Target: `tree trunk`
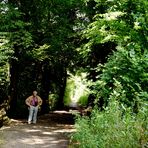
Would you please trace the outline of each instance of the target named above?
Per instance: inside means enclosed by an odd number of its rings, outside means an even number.
[[[48,97],[49,99],[50,84],[50,70],[49,63],[46,61],[43,66],[42,69],[42,73],[41,88],[41,92],[40,90],[41,94],[41,98],[43,99],[42,110],[41,108],[41,113],[44,114],[49,112],[49,102]]]
[[[66,85],[67,79],[67,72],[65,66],[63,69],[63,73],[61,75],[61,82],[60,86],[59,99],[56,101],[58,101],[57,104],[57,109],[62,110],[60,109],[64,109],[64,97]]]
[[[16,116],[17,108],[17,99],[18,95],[16,94],[18,94],[17,89],[18,80],[19,76],[19,66],[16,60],[14,59],[12,59],[10,66],[10,99],[11,97],[10,103],[9,116],[13,117]]]

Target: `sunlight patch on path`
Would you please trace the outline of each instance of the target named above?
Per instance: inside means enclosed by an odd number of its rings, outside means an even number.
[[[63,111],[56,111],[58,112],[51,113],[40,117],[38,123],[34,125],[35,124],[28,125],[26,122],[26,120],[11,120],[13,121],[11,125],[12,126],[2,127],[0,130],[0,134],[2,134],[5,140],[3,145],[0,145],[0,148],[67,148],[69,143],[67,135],[68,135],[75,131],[73,125],[70,121],[72,120],[70,113]]]
[[[38,126],[22,125],[16,127],[8,128],[3,130],[3,134],[5,139],[5,145],[1,148],[43,148],[59,148],[59,144],[60,146],[60,148],[67,148],[68,142],[68,141],[62,134],[67,132],[67,133],[71,130],[57,129],[58,130],[54,129],[53,131],[53,129],[49,127],[50,128],[44,128],[44,126],[39,126],[39,130],[38,128],[37,130]]]

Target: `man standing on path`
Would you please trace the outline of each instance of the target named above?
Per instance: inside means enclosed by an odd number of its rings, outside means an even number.
[[[43,105],[42,104],[42,99],[37,95],[37,91],[33,91],[33,94],[26,99],[25,101],[26,103],[29,107],[29,111],[28,124],[32,124],[30,123],[36,124],[37,120],[37,115],[39,106]]]

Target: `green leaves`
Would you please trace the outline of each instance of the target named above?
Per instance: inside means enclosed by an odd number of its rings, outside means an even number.
[[[7,38],[8,34],[4,32],[0,32],[0,89],[1,95],[0,97],[0,101],[1,103],[3,99],[5,99],[7,92],[9,84],[9,65],[8,63],[11,56],[12,56],[13,52],[10,48],[9,46],[9,42]]]
[[[40,46],[40,47],[33,50],[32,49],[31,56],[38,61],[43,61],[48,59],[49,61],[51,57],[48,55],[50,46],[45,44],[42,46]]]
[[[136,116],[131,110],[131,109],[126,107],[122,104],[120,105],[119,101],[115,100],[117,99],[119,95],[115,92],[114,92],[108,106],[102,112],[95,109],[93,110],[91,115],[90,118],[86,117],[80,117],[76,120],[75,129],[76,127],[76,132],[72,134],[72,147],[87,148],[95,147],[100,148],[104,148],[108,147],[112,148],[131,147],[141,147],[145,145],[148,137],[146,132],[144,131],[147,131],[148,117],[147,113],[148,111],[147,106],[147,102],[141,102],[141,106],[139,108],[139,112]],[[116,85],[119,86],[119,83]]]
[[[94,53],[101,53],[102,51],[99,45],[103,45],[107,47],[103,51],[104,53],[107,48],[113,48],[106,46],[108,43],[112,42],[116,44],[116,51],[114,51],[112,55],[108,56],[108,59],[101,70],[96,70],[101,68],[100,67],[96,68],[97,67],[93,67],[95,72],[98,73],[96,77],[96,81],[94,82],[94,86],[96,85],[95,89],[97,96],[97,101],[103,98],[105,106],[109,100],[111,95],[116,88],[115,82],[117,81],[121,84],[123,93],[125,91],[125,96],[124,100],[120,95],[118,98],[121,102],[127,104],[125,105],[133,106],[137,99],[137,95],[143,92],[148,91],[146,85],[148,85],[146,81],[148,80],[147,74],[148,72],[148,65],[147,58],[148,54],[147,49],[148,45],[147,38],[148,34],[147,29],[147,14],[148,6],[145,0],[141,1],[137,0],[128,1],[130,0],[121,1],[123,0],[118,1],[114,0],[105,2],[98,0],[100,1],[95,1],[96,3],[95,9],[98,6],[105,5],[109,4],[103,12],[99,12],[94,16],[94,20],[89,25],[86,30],[83,31],[83,37],[88,40],[81,49],[80,51],[84,58],[89,60],[88,56],[94,55],[91,57],[99,60],[99,54]],[[116,94],[120,93],[117,89]]]
[[[135,54],[134,58],[129,56],[125,53],[128,53],[128,51],[121,50],[117,52],[116,52],[111,56],[110,57],[108,61],[104,66],[103,71],[102,69],[101,80],[103,85],[99,88],[98,96],[99,98],[103,97],[106,100],[108,100],[111,92],[114,92],[115,86],[114,82],[116,80],[120,82],[122,86],[122,91],[125,91],[126,96],[126,100],[123,101],[122,97],[121,96],[119,97],[122,103],[122,100],[125,105],[128,101],[128,105],[132,105],[132,104],[136,98],[137,94],[135,93],[139,93],[138,94],[144,91],[148,91],[146,86],[147,84],[148,83],[144,80],[148,79],[148,78],[144,77],[147,75],[148,71],[147,72],[148,66],[148,62],[146,62],[146,60],[145,55],[141,55],[139,58],[139,54]],[[109,91],[103,91],[107,89]]]

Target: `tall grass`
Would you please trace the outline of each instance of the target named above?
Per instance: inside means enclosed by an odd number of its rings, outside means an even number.
[[[96,109],[94,109],[92,113],[90,118],[88,117],[78,117],[76,121],[75,128],[76,126],[76,131],[72,136],[71,138],[72,142],[72,148],[140,148],[145,146],[148,142],[148,102],[142,102],[138,113],[136,114],[133,113],[130,108],[126,108],[122,105],[119,104],[119,102],[113,99],[114,100],[111,100],[108,107],[106,107],[104,111],[100,111]]]

